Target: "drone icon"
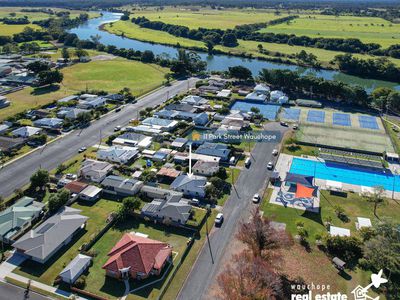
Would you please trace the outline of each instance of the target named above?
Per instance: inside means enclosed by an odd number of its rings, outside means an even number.
[[[389,280],[382,278],[383,270],[379,270],[378,274],[372,274],[371,277],[371,281],[372,281],[368,286],[364,287],[363,287],[359,285],[351,292],[354,296],[354,300],[368,300],[366,299],[375,300],[379,300],[380,297],[378,296],[374,298],[370,296],[367,294],[369,289],[373,286],[378,289],[380,285],[385,283]]]

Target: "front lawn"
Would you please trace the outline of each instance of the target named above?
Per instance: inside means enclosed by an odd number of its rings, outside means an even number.
[[[79,253],[79,249],[83,244],[88,242],[91,238],[105,226],[107,217],[112,211],[118,211],[119,203],[114,201],[104,199],[100,199],[95,204],[83,203],[74,203],[71,207],[82,210],[81,214],[89,217],[86,228],[79,233],[70,243],[61,249],[45,264],[41,264],[28,260],[24,262],[21,266],[17,268],[14,272],[21,275],[47,284],[52,285],[54,280],[67,264]]]
[[[114,299],[122,296],[125,289],[123,282],[105,276],[105,271],[101,268],[108,259],[107,253],[111,250],[114,245],[120,240],[124,233],[131,232],[137,232],[147,234],[149,238],[160,241],[169,243],[173,248],[173,252],[176,253],[174,259],[175,263],[179,260],[186,247],[186,243],[192,232],[172,227],[167,227],[163,225],[158,225],[132,217],[120,224],[118,224],[105,233],[102,238],[97,241],[91,249],[96,252],[96,256],[93,261],[93,265],[89,270],[86,281],[86,290],[103,297]],[[156,299],[160,290],[168,276],[166,276],[164,280],[148,287],[142,289],[129,296],[129,299]],[[158,278],[150,278],[143,282],[131,282],[131,290]]]

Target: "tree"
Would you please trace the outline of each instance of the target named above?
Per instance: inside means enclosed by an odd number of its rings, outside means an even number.
[[[233,300],[254,300],[252,299],[267,300],[282,299],[282,282],[280,277],[267,262],[258,256],[254,257],[251,253],[244,251],[233,256],[231,262],[223,272],[217,278],[218,285],[221,291],[218,295],[220,299]]]
[[[47,141],[47,135],[45,134],[40,134],[38,135],[34,135],[30,137],[29,136],[29,141],[36,143],[40,145],[44,145]]]
[[[69,60],[70,56],[68,49],[65,47],[63,47],[61,53],[62,58],[67,61]]]
[[[34,173],[30,178],[30,184],[31,188],[35,190],[38,188],[42,190],[47,183],[49,183],[50,179],[49,173],[48,171],[43,169],[40,169]]]
[[[36,74],[38,74],[41,72],[47,71],[50,70],[50,65],[46,62],[38,60],[37,60],[33,62],[28,64],[27,67],[27,69]]]
[[[129,19],[130,13],[128,11],[124,11],[122,17],[121,15],[120,20],[124,21],[128,21]]]
[[[140,208],[141,202],[139,198],[133,197],[127,197],[123,199],[122,204],[119,210],[118,214],[118,218],[122,220],[126,218],[126,217],[134,212],[134,210],[136,210]]]
[[[270,251],[280,249],[288,246],[291,244],[291,240],[288,235],[285,231],[275,229],[272,225],[270,219],[264,218],[260,215],[259,208],[255,208],[252,212],[250,221],[246,222],[240,222],[239,229],[237,234],[237,238],[249,246],[254,256],[267,257],[271,255]]]
[[[224,46],[231,47],[236,47],[238,44],[236,36],[233,32],[226,32],[222,37],[222,43]]]
[[[53,85],[54,83],[58,83],[62,82],[63,78],[63,74],[58,70],[47,70],[49,71],[44,71],[40,72],[38,78],[39,86],[49,85]]]
[[[89,56],[88,52],[86,50],[79,48],[75,50],[75,57],[76,55],[79,59],[86,56]]]
[[[67,203],[70,198],[70,193],[69,191],[65,189],[62,189],[58,192],[50,195],[48,202],[48,208],[50,213],[53,213],[57,211]]]
[[[89,112],[83,112],[78,114],[76,120],[81,123],[84,124],[86,124],[90,122],[92,118],[92,114]]]
[[[233,67],[229,67],[229,75],[234,78],[240,79],[241,80],[245,80],[252,79],[252,73],[248,68],[241,66],[235,66]]]
[[[373,192],[366,195],[367,201],[372,202],[374,205],[374,213],[375,217],[379,218],[377,214],[377,207],[384,202],[383,193],[384,195],[384,187],[381,186],[377,186],[373,188]]]
[[[206,62],[202,61],[201,58],[196,52],[192,51],[186,51],[183,49],[179,49],[178,52],[178,56],[176,60],[172,61],[171,66],[171,71],[178,75],[182,75],[198,73],[205,70],[207,65]]]
[[[345,261],[354,263],[360,258],[362,257],[362,243],[360,239],[354,236],[334,236],[328,235],[325,237],[325,241],[328,252],[332,255],[337,256]]]
[[[141,57],[141,61],[146,63],[150,63],[154,61],[155,57],[153,52],[149,50],[145,50],[142,54]]]

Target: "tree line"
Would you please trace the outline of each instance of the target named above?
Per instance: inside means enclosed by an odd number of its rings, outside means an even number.
[[[18,18],[11,18],[7,17],[3,18],[0,19],[0,22],[2,22],[7,25],[19,25],[30,24],[30,22],[26,16]]]

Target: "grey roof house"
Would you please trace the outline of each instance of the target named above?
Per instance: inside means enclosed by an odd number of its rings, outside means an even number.
[[[171,189],[181,192],[186,196],[197,198],[204,198],[206,194],[205,189],[207,182],[207,181],[206,177],[194,175],[190,176],[186,174],[185,175],[181,175],[174,180],[171,184]]]
[[[155,199],[150,203],[144,205],[141,211],[142,215],[144,215],[161,221],[168,220],[180,224],[186,224],[191,214],[192,206],[185,201],[182,201],[181,194],[177,193],[170,193],[163,199]]]
[[[103,191],[110,194],[121,196],[132,196],[138,193],[143,185],[143,183],[144,182],[133,179],[128,179],[123,177],[112,175],[111,175],[107,177],[102,181]]]
[[[92,257],[81,254],[78,254],[61,272],[59,275],[62,281],[71,284],[73,284],[86,269],[90,266],[92,259]]]
[[[62,124],[63,124],[63,120],[58,118],[43,118],[33,122],[33,125],[37,127],[53,129],[61,128]]]
[[[45,205],[42,203],[34,201],[34,199],[29,197],[24,197],[19,200],[13,205],[9,207],[0,213],[0,237],[3,242],[7,243],[11,243],[26,229],[30,226],[32,222],[39,217]]]
[[[198,160],[193,167],[193,172],[196,174],[206,176],[211,176],[215,174],[219,171],[219,162],[211,161],[204,161]]]
[[[29,126],[25,126],[16,129],[11,132],[12,136],[17,137],[28,138],[35,135],[39,134],[42,130],[43,129]]]
[[[229,160],[230,150],[227,145],[218,143],[214,143],[206,142],[201,145],[200,145],[196,151],[196,154],[200,154],[212,156],[221,158],[221,160],[225,161]]]
[[[16,242],[12,245],[16,250],[16,252],[25,256],[30,259],[40,263],[44,263],[65,245],[69,243],[77,232],[84,227],[88,217],[80,215],[81,210],[76,209],[69,207],[64,207],[54,215],[48,219],[35,229],[30,231],[23,236]]]
[[[99,183],[100,182],[104,180],[108,174],[112,171],[113,167],[113,165],[109,163],[90,159],[87,159],[82,162],[81,167],[78,173],[79,176],[90,181]]]

